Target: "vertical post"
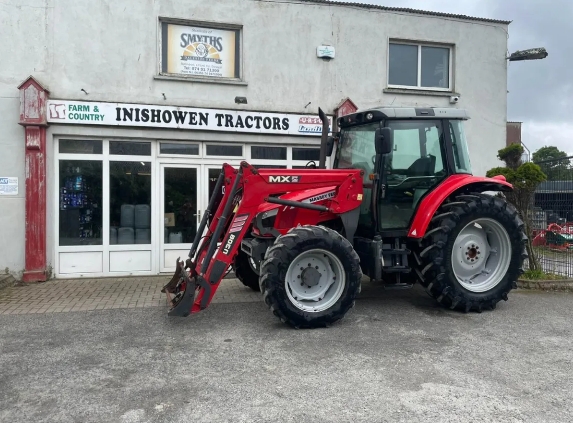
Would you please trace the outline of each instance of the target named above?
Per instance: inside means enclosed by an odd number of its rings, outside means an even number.
[[[47,210],[46,199],[46,130],[47,126],[46,103],[49,92],[37,81],[32,77],[30,77],[18,87],[20,91],[20,115],[19,124],[24,127],[25,143],[25,190],[26,194],[25,219],[25,268],[23,276],[23,282],[38,282],[47,280],[46,221],[46,214]]]

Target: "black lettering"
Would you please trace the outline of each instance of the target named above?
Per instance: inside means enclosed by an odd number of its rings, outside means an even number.
[[[121,108],[117,107],[116,108],[116,121],[121,121]]]
[[[199,125],[203,125],[208,126],[208,119],[209,113],[201,113],[200,111],[199,116]]]
[[[147,109],[143,109],[141,113],[141,120],[144,122],[148,122],[149,120],[149,110]]]
[[[181,34],[181,41],[180,45],[183,49],[184,48],[190,43],[187,41],[187,37],[189,37],[189,34]]]
[[[272,125],[272,122],[270,117],[265,117],[263,120],[263,124],[265,129],[270,129]]]
[[[256,129],[261,129],[260,125],[262,118],[261,116],[255,116],[254,118],[256,122]]]
[[[244,128],[244,126],[242,118],[239,114],[237,117],[237,118],[235,126],[236,127]]]
[[[133,121],[133,108],[127,109],[128,108],[123,108],[123,116],[124,114],[123,120],[124,122],[128,120],[131,121]]]
[[[190,116],[189,123],[191,125],[197,125],[197,123],[196,119],[197,113],[195,112],[189,112],[189,118]]]
[[[222,120],[224,117],[224,115],[222,114],[217,113],[215,116],[216,116],[218,123],[217,121],[217,126],[221,127],[222,125]]]
[[[136,122],[140,122],[140,109],[138,108],[133,109],[135,110],[135,120]]]
[[[233,116],[229,114],[226,114],[225,117],[225,127],[234,127],[233,122]]]
[[[223,50],[222,41],[222,37],[220,37],[216,39],[215,43],[215,47],[219,52]]]
[[[177,124],[183,124],[187,115],[187,112],[183,112],[180,110],[178,110],[173,112],[173,116]]]
[[[288,130],[289,128],[289,119],[287,118],[283,118],[282,122],[282,126],[283,130]]]
[[[169,110],[165,110],[162,115],[163,121],[166,123],[170,123],[172,119],[172,115],[170,111]]]
[[[245,125],[247,128],[251,128],[253,127],[252,120],[253,122],[253,117],[251,116],[246,116],[245,119]]]
[[[151,122],[154,123],[156,122],[161,123],[161,111],[156,109],[152,109],[151,112]]]
[[[276,117],[274,117],[273,120],[273,130],[281,130],[281,123],[280,118]]]

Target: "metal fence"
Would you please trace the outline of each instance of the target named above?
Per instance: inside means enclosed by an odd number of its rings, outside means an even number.
[[[564,277],[573,278],[573,156],[561,159],[536,162],[547,176],[547,181],[540,184],[535,193],[530,216],[533,232],[533,245],[544,272]]]

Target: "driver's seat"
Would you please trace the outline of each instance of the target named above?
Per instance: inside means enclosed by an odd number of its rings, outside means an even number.
[[[410,166],[407,171],[409,176],[429,176],[433,175],[435,171],[436,157],[437,156],[429,155],[424,157],[419,158],[413,162]]]

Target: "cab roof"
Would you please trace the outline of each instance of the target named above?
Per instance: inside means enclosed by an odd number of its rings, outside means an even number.
[[[422,108],[412,107],[376,107],[378,108],[361,109],[354,113],[342,117],[338,119],[338,123],[339,127],[346,127],[371,122],[375,122],[387,119],[459,119],[466,120],[470,118],[468,112],[464,109],[449,107],[442,108],[440,107]]]

